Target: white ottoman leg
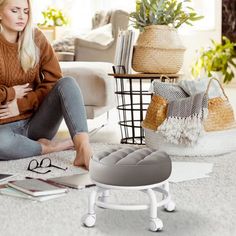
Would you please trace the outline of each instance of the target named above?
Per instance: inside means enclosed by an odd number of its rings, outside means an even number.
[[[93,190],[90,195],[89,197],[88,208],[88,213],[82,217],[82,223],[87,227],[92,227],[94,226],[96,221],[95,206],[96,198],[97,194],[97,190]]]
[[[171,212],[175,210],[175,205],[174,201],[171,200],[170,192],[169,187],[169,183],[168,181],[163,185],[163,189],[167,191],[170,197],[170,200],[164,205],[164,209],[169,212]],[[164,200],[165,196],[163,193],[163,198]]]
[[[101,191],[101,195],[99,196],[99,200],[105,202],[106,202],[108,198],[110,195],[110,190],[106,189],[102,189]]]
[[[149,230],[154,232],[162,230],[163,226],[163,223],[161,219],[157,218],[157,201],[156,196],[153,190],[152,189],[148,189],[147,192],[148,195],[150,200],[150,215],[149,226]]]
[[[108,199],[110,195],[110,190],[99,187],[99,196],[98,198],[99,202],[103,202],[104,203],[108,202]],[[105,209],[105,208],[100,206],[100,205],[97,206],[100,208]]]

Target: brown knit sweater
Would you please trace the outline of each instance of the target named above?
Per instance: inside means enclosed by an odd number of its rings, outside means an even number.
[[[15,91],[12,86],[18,85],[22,85],[27,83],[34,89],[21,99],[17,99],[18,106],[20,115],[6,119],[0,119],[0,124],[2,124],[24,119],[30,117],[37,109],[45,97],[49,92],[55,84],[58,79],[62,77],[61,70],[58,61],[54,52],[50,44],[46,38],[40,30],[36,29],[35,32],[35,42],[40,52],[40,58],[38,63],[35,68],[29,70],[26,74],[21,67],[18,55],[18,44],[8,42],[0,33],[0,103],[4,104],[7,102],[12,101],[15,97]]]

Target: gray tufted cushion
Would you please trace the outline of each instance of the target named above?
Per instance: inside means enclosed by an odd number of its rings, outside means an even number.
[[[171,172],[171,161],[167,153],[158,151],[154,149],[147,148],[129,147],[123,148],[115,148],[109,149],[94,156],[93,157],[90,162],[90,174],[91,178],[97,182],[110,185],[123,186],[136,186],[149,185],[161,182],[165,180],[170,176]]]

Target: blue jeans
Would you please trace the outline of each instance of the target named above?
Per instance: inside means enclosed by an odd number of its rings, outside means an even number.
[[[59,80],[44,100],[36,112],[31,118],[6,124],[0,125],[0,160],[10,160],[24,158],[42,154],[42,148],[40,144],[37,140],[41,138],[52,139],[56,134],[63,118],[64,118],[70,133],[71,138],[82,132],[88,132],[86,114],[80,89],[74,79],[69,77],[64,77]]]

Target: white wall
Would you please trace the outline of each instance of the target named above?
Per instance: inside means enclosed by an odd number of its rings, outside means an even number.
[[[190,78],[191,76],[191,66],[193,62],[196,57],[196,50],[198,50],[202,47],[206,47],[210,45],[211,43],[210,39],[213,39],[219,42],[221,41],[221,25],[222,13],[221,9],[222,5],[222,1],[220,0],[206,0],[210,2],[211,2],[212,5],[208,5],[209,9],[205,9],[205,10],[204,14],[209,17],[213,17],[213,23],[212,20],[208,26],[206,26],[208,21],[210,20],[206,19],[198,26],[198,30],[197,31],[195,27],[190,28],[190,27],[185,31],[181,31],[180,29],[181,40],[182,38],[183,43],[187,49],[185,53],[184,64],[182,70],[183,75],[184,74],[185,78]],[[201,2],[202,1],[207,1],[205,0],[196,0],[196,4]],[[214,10],[214,14],[215,15],[211,16],[210,11]]]
[[[134,10],[135,8],[135,4],[136,0],[92,0],[93,8],[94,11],[102,9],[106,10],[113,9],[121,9],[125,10],[129,12]]]

